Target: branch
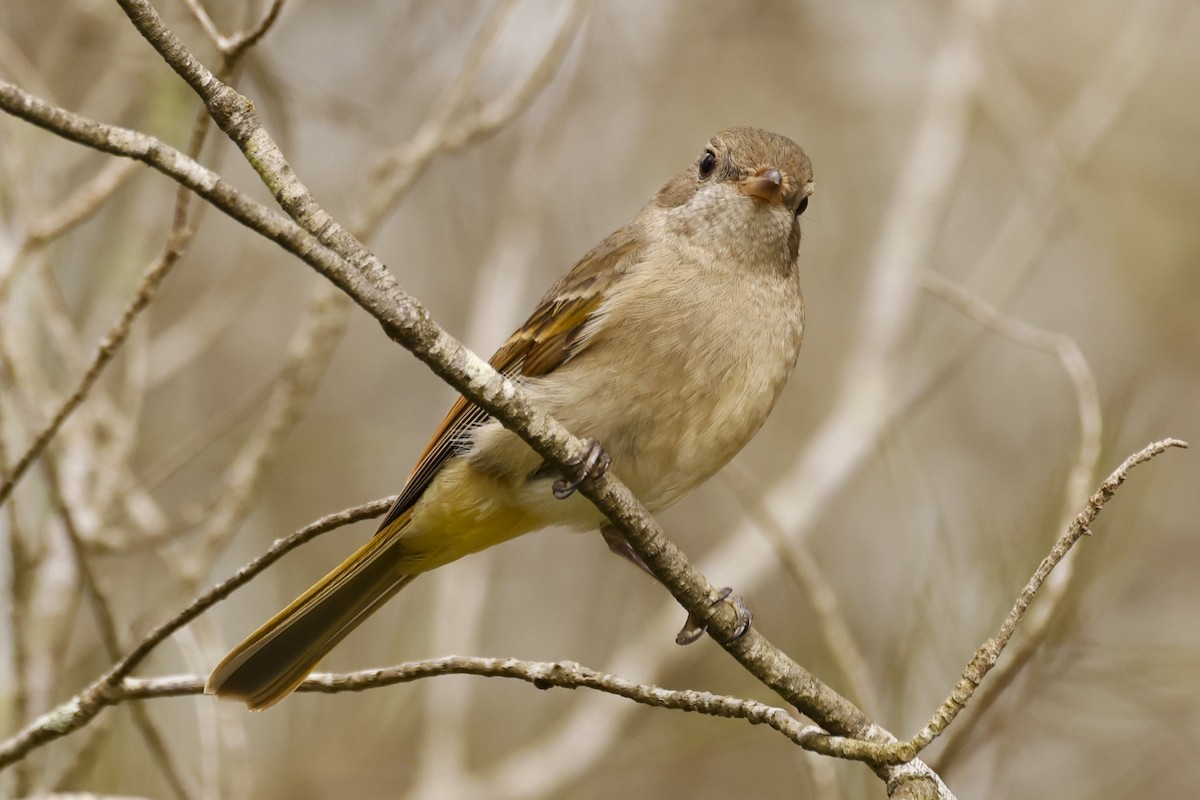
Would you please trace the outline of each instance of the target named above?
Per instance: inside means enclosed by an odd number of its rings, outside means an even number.
[[[964,670],[963,675],[948,698],[935,712],[929,722],[908,741],[879,748],[876,754],[887,761],[906,762],[913,758],[932,742],[956,717],[971,699],[975,691],[997,662],[1045,580],[1084,535],[1091,535],[1090,527],[1104,506],[1126,479],[1130,470],[1173,447],[1188,448],[1188,443],[1177,439],[1169,438],[1150,444],[1126,458],[1090,497],[1084,509],[1078,513],[1038,567],[1018,597],[1015,604],[996,635],[984,642]]]
[[[117,321],[101,340],[87,369],[74,390],[61,404],[51,419],[34,438],[0,485],[0,505],[8,498],[18,482],[50,443],[66,420],[84,400],[132,330],[133,323],[150,304],[166,276],[182,255],[182,236],[172,235],[162,254],[145,273],[134,295]]]
[[[543,690],[585,688],[625,698],[647,706],[693,712],[716,717],[745,720],[755,725],[767,725],[803,748],[818,753],[862,760],[869,752],[859,740],[839,740],[810,725],[804,725],[785,709],[751,700],[693,690],[670,690],[651,685],[640,684],[569,661],[537,662],[508,658],[448,656],[387,667],[343,673],[313,673],[295,689],[299,693],[335,694],[364,691],[446,675],[470,675],[521,680]],[[105,705],[115,705],[126,701],[204,695],[204,678],[184,675],[144,679],[126,677],[105,697]],[[65,704],[52,713],[59,724],[71,724],[80,711],[77,705]]]
[[[1168,438],[1148,445],[1130,456],[1110,475],[1090,497],[1086,506],[1074,519],[1029,580],[997,634],[982,645],[964,670],[963,676],[945,702],[935,713],[929,723],[909,741],[920,752],[949,725],[970,699],[975,690],[995,665],[1041,586],[1051,572],[1066,556],[1077,541],[1085,535],[1091,535],[1090,527],[1104,506],[1126,479],[1131,468],[1148,461],[1172,447],[1187,448],[1189,444],[1179,439]]]
[[[423,306],[401,289],[379,261],[362,247],[355,253],[354,266],[325,247],[295,223],[245,197],[216,174],[159,141],[144,134],[88,120],[40,100],[0,80],[0,107],[59,135],[106,152],[137,158],[190,188],[236,220],[284,247],[326,276],[381,322],[388,334],[429,366],[433,371],[520,436],[541,456],[565,471],[585,452],[585,444],[528,401],[523,392],[435,324]],[[718,640],[728,641],[736,630],[736,613],[726,604],[716,603],[718,592],[668,539],[629,490],[611,474],[584,483],[579,490],[628,535],[637,553],[689,613],[706,624]],[[829,731],[841,735],[885,736],[855,707],[754,632],[725,647],[744,666]],[[337,238],[343,246],[349,234],[339,227]]]
[[[163,25],[151,7],[135,0],[120,0],[135,24],[203,98],[219,126],[241,147],[283,207],[299,225],[250,200],[211,171],[152,137],[78,117],[0,80],[0,108],[64,137],[107,152],[136,158],[182,183],[241,223],[283,246],[319,271],[379,320],[390,337],[407,348],[443,379],[513,431],[545,459],[564,471],[585,452],[585,444],[528,401],[521,390],[439,328],[420,304],[400,288],[379,260],[316,204],[258,121],[251,103],[199,64]],[[716,603],[718,592],[675,546],[627,488],[610,474],[585,482],[579,490],[622,530],[641,559],[679,602],[745,668],[832,734],[884,743],[895,738],[873,723],[857,708],[771,644],[756,630],[731,643],[738,622],[730,604]],[[79,696],[92,717],[103,707],[105,697],[144,653],[134,652]],[[0,751],[0,768],[12,761],[14,749],[26,749],[60,735],[54,728],[34,724]],[[56,729],[66,732],[76,729],[67,719]]]
[[[386,511],[395,499],[391,497],[350,508],[315,521],[274,544],[270,549],[198,598],[182,611],[150,632],[123,658],[79,694],[42,716],[10,738],[0,743],[0,771],[17,761],[37,747],[78,730],[119,697],[121,683],[152,651],[168,637],[241,586],[247,583],[288,552],[317,536],[348,524],[378,516]]]

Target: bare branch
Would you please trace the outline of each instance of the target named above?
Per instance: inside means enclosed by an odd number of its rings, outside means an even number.
[[[1074,389],[1080,430],[1079,448],[1067,479],[1064,495],[1064,523],[1087,497],[1087,489],[1096,468],[1100,453],[1102,424],[1099,393],[1093,373],[1078,345],[1071,337],[1011,318],[943,276],[927,270],[923,276],[923,285],[926,290],[954,306],[966,315],[1018,344],[1057,356]],[[980,689],[972,708],[975,715],[984,713],[1029,661],[1047,635],[1073,584],[1074,561],[1068,558],[1051,577],[1042,595],[1041,601],[1023,628],[1023,635],[1006,660],[993,673],[990,681]],[[958,726],[953,731],[939,761],[940,765],[946,764],[970,730],[971,726]]]
[[[133,297],[117,321],[101,340],[90,364],[74,390],[62,403],[51,419],[34,438],[0,485],[0,505],[8,498],[16,484],[52,440],[66,420],[87,396],[106,367],[130,333],[133,323],[153,299],[164,278],[182,255],[182,242],[174,235],[168,242],[164,251],[145,273]]]
[[[572,0],[551,43],[530,73],[507,94],[469,115],[461,112],[470,87],[477,78],[484,55],[494,42],[504,18],[516,3],[506,0],[495,6],[473,43],[461,73],[436,103],[432,112],[410,141],[384,155],[375,171],[380,183],[368,204],[363,221],[354,226],[360,231],[373,232],[402,199],[437,155],[455,151],[493,135],[528,107],[556,74],[585,16],[590,0]]]
[[[722,471],[721,477],[741,504],[744,511],[758,526],[769,541],[785,570],[805,593],[816,614],[816,625],[824,638],[832,659],[848,682],[853,699],[869,713],[880,708],[873,686],[870,668],[843,614],[836,592],[805,543],[790,539],[777,521],[756,497],[754,478],[736,460]]]
[[[83,538],[78,528],[72,508],[64,496],[58,476],[59,467],[51,461],[46,467],[53,498],[66,533],[85,594],[93,611],[102,644],[110,659],[118,659],[123,649],[111,605],[101,588],[86,553]],[[195,795],[185,784],[167,748],[164,738],[145,708],[135,707],[133,713],[136,726],[143,738],[154,762],[175,795],[183,800],[189,800]]]
[[[296,692],[332,694],[364,691],[446,675],[470,675],[521,680],[543,690],[554,688],[586,688],[626,698],[647,706],[686,711],[767,725],[802,747],[830,755],[830,738],[814,727],[804,725],[784,709],[745,699],[693,690],[670,690],[655,686],[639,684],[568,661],[534,662],[510,658],[448,656],[389,667],[344,673],[313,673],[297,688]],[[111,692],[109,705],[131,700],[199,695],[204,692],[204,679],[196,676],[171,676],[148,679],[127,677]],[[861,752],[855,740],[848,740],[842,753]],[[61,711],[69,714],[66,703]]]
[[[1130,470],[1173,447],[1186,448],[1187,442],[1169,438],[1151,444],[1131,455],[1110,475],[1090,497],[1086,506],[1074,519],[1029,580],[997,634],[982,645],[964,671],[962,678],[944,704],[934,714],[929,723],[909,741],[918,753],[943,731],[968,702],[976,689],[994,666],[1020,623],[1028,607],[1051,571],[1063,560],[1077,541],[1084,535],[1091,535],[1090,527],[1104,506],[1126,479]]]
[[[287,538],[279,540],[261,556],[250,562],[228,579],[218,584],[173,617],[152,630],[123,658],[82,692],[0,744],[0,770],[19,760],[32,750],[48,742],[71,733],[90,722],[103,709],[111,704],[121,682],[166,638],[256,576],[292,549],[328,531],[385,513],[395,497],[375,501],[326,516],[297,531]]]

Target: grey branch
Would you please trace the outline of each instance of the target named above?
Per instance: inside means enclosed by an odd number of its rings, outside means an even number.
[[[258,119],[253,104],[204,67],[164,25],[150,4],[141,0],[118,0],[141,34],[202,99],[215,122],[241,150],[288,216],[254,202],[191,158],[145,134],[88,120],[47,103],[0,80],[0,107],[14,115],[85,146],[141,161],[185,186],[237,221],[294,254],[333,283],[382,324],[384,330],[451,385],[518,434],[541,456],[561,468],[584,452],[584,443],[531,403],[518,388],[443,331],[416,300],[402,290],[384,265],[352,234],[326,213],[303,185]],[[718,593],[670,541],[629,490],[610,474],[584,483],[579,490],[623,531],[635,552],[687,611],[706,624],[712,636],[745,668],[822,727],[794,730],[795,720],[782,709],[698,692],[677,692],[633,684],[570,664],[521,666],[519,662],[489,661],[494,674],[522,677],[540,686],[586,685],[656,705],[734,716],[771,725],[802,745],[830,755],[867,761],[886,782],[892,796],[915,796],[919,789],[945,798],[953,795],[916,755],[951,722],[996,661],[1045,578],[1083,534],[1133,466],[1183,442],[1165,439],[1130,457],[1096,493],[1033,576],[999,633],[983,646],[946,703],[911,741],[901,743],[753,630],[732,642],[737,616],[726,604],[712,604]],[[130,673],[155,646],[298,543],[349,518],[380,512],[385,504],[372,504],[370,513],[359,508],[332,522],[322,520],[283,542],[153,632],[84,691],[0,745],[0,769],[42,744],[81,728],[103,708],[134,696],[128,693],[147,684],[130,678]],[[389,680],[412,680],[388,669],[357,676],[316,676],[304,686],[313,691],[361,689]],[[14,474],[0,489],[0,501],[20,476]],[[182,694],[197,691],[197,684],[188,684]]]
[[[517,433],[542,457],[563,467],[583,453],[584,444],[538,408],[533,407],[517,387],[439,328],[420,304],[400,288],[385,267],[342,228],[322,227],[324,240],[352,250],[352,264],[291,220],[245,197],[216,174],[159,141],[141,133],[88,120],[47,103],[0,80],[0,108],[60,135],[99,150],[138,159],[186,186],[236,220],[284,247],[324,275],[380,321],[386,331],[449,383]],[[730,642],[737,624],[735,612],[725,604],[713,604],[718,592],[666,537],[632,494],[610,474],[582,485],[579,490],[625,531],[636,551],[685,609],[707,624],[714,637],[747,669],[832,734],[888,742],[893,738],[866,718],[857,708],[770,644],[755,630],[736,642]],[[97,702],[131,668],[129,657],[81,695]],[[312,201],[292,196],[284,205],[309,224],[327,218]],[[257,128],[246,135],[260,155],[274,147],[265,143],[266,134]],[[28,729],[14,738],[24,740],[27,734],[44,741],[49,728],[37,735]],[[270,182],[298,191],[299,181]],[[0,767],[6,763],[7,747],[0,747]]]
[[[970,700],[974,693],[997,662],[1045,580],[1084,535],[1091,535],[1090,527],[1104,506],[1126,479],[1130,470],[1173,447],[1188,448],[1188,443],[1178,439],[1168,438],[1150,444],[1126,458],[1090,497],[1084,509],[1078,513],[1030,578],[998,632],[981,646],[963,671],[963,675],[943,704],[935,711],[930,721],[908,741],[876,747],[870,757],[881,763],[903,763],[911,761],[952,723]]]

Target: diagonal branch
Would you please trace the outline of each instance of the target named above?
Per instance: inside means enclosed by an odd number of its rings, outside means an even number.
[[[382,265],[363,274],[314,240],[312,236],[278,214],[251,201],[212,172],[149,136],[87,120],[39,100],[0,80],[0,107],[71,139],[105,151],[137,158],[188,186],[234,218],[304,259],[380,320],[389,334],[455,387],[522,436],[541,455],[563,468],[584,452],[583,443],[530,403],[519,389],[438,327],[425,309],[399,287]],[[580,488],[611,519],[632,535],[643,559],[689,612],[708,624],[717,636],[730,639],[736,627],[735,612],[724,604],[712,605],[718,592],[665,536],[630,492],[612,476],[605,476]],[[746,667],[831,732],[848,735],[882,735],[856,708],[765,641],[756,631],[726,648]],[[364,250],[360,262],[379,262]]]
[[[872,756],[882,761],[907,762],[914,758],[946,729],[965,707],[988,674],[996,664],[1045,580],[1084,535],[1091,535],[1090,527],[1104,506],[1126,479],[1131,468],[1148,461],[1172,448],[1187,448],[1188,444],[1180,439],[1168,438],[1150,444],[1126,458],[1090,497],[1084,509],[1078,513],[1027,582],[998,632],[982,644],[965,668],[962,676],[947,699],[934,713],[929,722],[908,741],[880,746],[872,752]]]
[[[298,218],[321,231],[321,241],[295,223],[245,197],[216,174],[159,141],[144,134],[91,121],[42,101],[0,80],[0,107],[59,135],[107,152],[135,157],[190,188],[235,219],[285,248],[319,271],[380,321],[388,335],[411,351],[443,379],[519,435],[541,456],[562,470],[584,454],[584,443],[527,400],[522,391],[441,329],[418,302],[401,289],[379,261],[305,195],[276,196]],[[895,737],[870,722],[860,710],[768,642],[754,629],[736,642],[737,614],[728,604],[716,603],[719,593],[666,536],[630,491],[611,474],[584,483],[579,490],[624,532],[641,559],[687,611],[707,626],[710,633],[748,671],[832,734],[884,743]],[[129,657],[79,696],[98,711],[115,684],[137,662]],[[278,153],[264,131],[257,127],[250,135],[248,151]],[[303,189],[284,162],[271,162],[274,177],[296,192]],[[56,736],[37,724],[14,737],[22,747],[33,736],[35,745]],[[352,252],[348,258],[332,251],[324,242]],[[13,759],[0,747],[0,768]],[[880,767],[880,775],[893,774],[885,767]]]
[[[0,504],[4,503],[20,480],[57,434],[63,424],[88,395],[108,364],[116,354],[132,329],[133,323],[150,304],[167,275],[183,253],[182,246],[187,234],[177,233],[171,236],[163,253],[146,271],[134,295],[115,324],[101,340],[87,369],[74,390],[62,403],[50,420],[35,437],[0,484]]]
[[[918,753],[944,731],[971,698],[974,692],[994,666],[1016,630],[1029,606],[1053,569],[1065,558],[1077,541],[1085,535],[1091,535],[1090,527],[1104,506],[1126,479],[1130,470],[1173,448],[1188,448],[1187,443],[1181,440],[1169,438],[1150,444],[1126,458],[1090,497],[1084,509],[1078,513],[1030,578],[998,632],[981,646],[965,669],[962,677],[946,701],[934,714],[929,723],[910,740],[910,744]]]
[[[48,742],[69,734],[89,723],[102,710],[115,702],[113,697],[119,697],[121,683],[155,648],[175,632],[236,590],[247,583],[288,552],[317,536],[348,524],[381,515],[395,501],[393,497],[375,501],[326,516],[276,542],[269,550],[240,569],[231,577],[213,587],[180,612],[148,633],[132,650],[82,692],[39,718],[10,738],[0,743],[0,770],[22,759],[27,753]]]

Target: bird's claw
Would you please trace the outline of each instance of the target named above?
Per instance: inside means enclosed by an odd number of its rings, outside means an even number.
[[[714,606],[718,603],[725,601],[732,605],[737,615],[737,625],[731,638],[728,643],[736,642],[746,635],[752,626],[753,618],[752,614],[740,596],[733,593],[730,587],[721,588],[719,596],[710,604]],[[697,619],[690,614],[676,637],[676,643],[681,646],[691,644],[700,638],[706,631],[707,625]]]
[[[552,488],[555,498],[562,500],[570,497],[585,480],[598,478],[605,474],[611,464],[611,458],[603,449],[598,440],[590,438],[587,442],[587,451],[579,458],[571,461],[570,465],[576,469],[576,475],[573,479],[561,478],[555,481]]]

